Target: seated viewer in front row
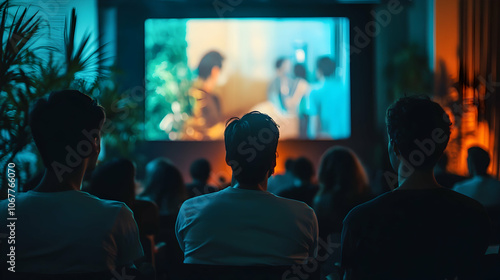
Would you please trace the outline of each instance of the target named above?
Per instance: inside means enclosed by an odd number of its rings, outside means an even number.
[[[43,179],[35,189],[16,196],[16,236],[15,245],[16,273],[57,274],[91,273],[98,272],[106,273],[116,270],[121,274],[122,268],[132,267],[135,260],[143,256],[143,250],[139,238],[138,229],[131,210],[122,202],[100,199],[81,190],[81,185],[85,172],[95,168],[100,149],[101,130],[105,119],[105,110],[90,97],[76,90],[66,90],[52,93],[36,101],[29,114],[29,122],[34,140],[46,169]],[[8,200],[2,200],[0,204],[0,220],[7,221]],[[2,243],[0,261],[4,266],[7,246]],[[6,233],[7,227],[1,227],[0,233]]]
[[[488,245],[489,235],[489,221],[485,210],[477,201],[439,185],[434,178],[433,169],[446,147],[449,140],[451,122],[441,106],[425,97],[406,97],[398,100],[387,109],[386,122],[389,141],[388,150],[392,167],[398,172],[398,187],[392,191],[382,195],[353,209],[344,220],[342,236],[342,265],[346,272],[345,279],[427,279],[477,279],[478,267]]]
[[[305,263],[309,257],[315,257],[318,239],[318,225],[314,211],[304,203],[275,196],[267,191],[267,179],[273,174],[276,163],[276,151],[278,143],[279,131],[275,122],[267,115],[256,112],[251,112],[240,119],[234,118],[229,121],[224,133],[226,153],[226,162],[232,167],[234,183],[232,186],[218,192],[192,198],[183,203],[178,216],[176,226],[176,235],[181,248],[184,252],[185,263],[196,264],[248,266],[263,265],[277,266]]]

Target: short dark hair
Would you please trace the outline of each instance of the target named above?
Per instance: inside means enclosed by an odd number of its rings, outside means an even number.
[[[204,182],[206,182],[210,176],[211,168],[209,161],[203,158],[195,160],[191,165],[190,168],[190,174],[193,179],[198,180]]]
[[[292,171],[293,166],[294,162],[294,159],[292,158],[288,158],[287,160],[286,158],[285,165],[285,170],[288,171]]]
[[[474,169],[474,172],[478,175],[486,175],[490,162],[490,157],[487,151],[478,146],[474,146],[468,149],[468,163],[470,167]]]
[[[386,120],[387,130],[391,141],[396,144],[403,158],[408,161],[415,169],[424,169],[433,168],[443,153],[449,141],[451,123],[449,117],[438,103],[431,101],[429,97],[421,95],[404,97],[399,99],[388,108],[386,114]]]
[[[289,60],[288,59],[284,57],[279,57],[281,58],[278,58],[275,64],[275,68],[278,69],[280,69],[285,61]]]
[[[250,184],[257,184],[264,180],[267,172],[273,169],[272,165],[276,158],[276,153],[279,136],[279,130],[278,126],[270,116],[257,111],[253,111],[245,115],[241,118],[232,118],[228,120],[224,134],[225,147],[226,151],[226,160],[233,170],[233,176],[239,183]]]
[[[123,202],[132,209],[135,199],[135,172],[136,170],[133,162],[124,158],[115,158],[103,163],[99,164],[92,174],[89,187],[89,193],[102,199],[113,200]]]
[[[296,64],[294,67],[294,73],[295,77],[301,78],[305,80],[307,80],[307,72],[305,66],[302,64]]]
[[[320,70],[323,75],[323,76],[328,77],[332,76],[334,74],[336,66],[334,61],[329,57],[327,56],[322,56],[324,57],[320,57],[317,61],[317,69]]]
[[[215,51],[211,51],[206,54],[203,57],[200,61],[199,65],[198,66],[198,74],[201,79],[207,79],[211,74],[213,68],[217,66],[217,67],[222,68],[222,63],[224,58],[222,56],[219,52]]]
[[[105,111],[93,98],[76,90],[65,90],[50,93],[47,97],[37,99],[31,108],[29,115],[29,123],[34,141],[39,151],[45,167],[50,167],[52,163],[57,162],[61,163],[65,162],[70,149],[74,151],[82,150],[84,141],[88,143],[92,141],[92,137],[98,137],[100,130],[105,119]],[[87,145],[84,153],[79,154],[83,159],[90,155],[89,146]]]
[[[314,167],[312,162],[308,159],[304,157],[301,157],[296,160],[295,161],[293,165],[292,172],[294,176],[303,182],[310,182],[314,174]]]

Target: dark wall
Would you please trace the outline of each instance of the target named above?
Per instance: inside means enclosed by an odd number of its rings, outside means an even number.
[[[373,9],[373,5],[360,4],[354,5],[324,3],[320,1],[244,1],[133,1],[101,1],[99,3],[100,8],[117,7],[117,42],[116,57],[117,65],[124,73],[120,80],[120,85],[124,90],[134,88],[136,95],[144,94],[145,61],[144,50],[144,21],[148,18],[217,18],[221,15],[226,17],[347,17],[350,21],[351,35],[355,27],[362,29],[373,19],[370,13]],[[373,157],[375,116],[374,83],[374,64],[373,41],[351,56],[351,115],[352,135],[350,139],[339,141],[282,141],[278,147],[278,171],[283,170],[284,162],[290,156],[294,157],[305,155],[317,164],[323,152],[331,146],[339,144],[351,147],[358,153],[367,165],[378,165]],[[224,146],[222,141],[208,142],[182,142],[148,141],[141,144],[137,151],[145,161],[160,156],[169,158],[180,167],[189,182],[188,172],[189,164],[198,157],[207,157],[214,167],[215,173],[230,177],[230,169],[224,164]],[[143,167],[140,163],[138,168],[139,176]],[[352,47],[354,45],[353,36],[350,37]],[[217,9],[213,4],[222,5]],[[239,4],[233,7],[228,3]]]

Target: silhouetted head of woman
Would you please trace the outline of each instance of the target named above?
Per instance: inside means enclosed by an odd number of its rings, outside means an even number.
[[[144,192],[140,195],[155,202],[160,210],[160,214],[166,215],[176,213],[182,203],[187,197],[187,192],[182,175],[178,168],[167,159],[163,158],[158,158],[148,163],[146,167],[146,175],[144,185]]]
[[[344,195],[343,196],[352,197],[369,193],[369,187],[367,175],[359,159],[353,151],[345,147],[332,147],[323,154],[320,164],[318,178],[320,186],[320,190],[319,195],[328,192]]]
[[[135,190],[136,186],[135,181],[135,172],[136,170],[133,162],[127,159],[118,158],[99,164],[92,174],[89,187],[89,193],[90,193],[102,199],[114,200],[123,202],[132,209],[135,199]]]

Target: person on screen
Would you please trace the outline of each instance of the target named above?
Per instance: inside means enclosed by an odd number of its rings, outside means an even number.
[[[199,64],[198,69],[198,77],[189,91],[190,98],[194,101],[192,112],[192,116],[186,121],[185,128],[185,140],[210,140],[222,138],[223,126],[221,122],[222,118],[221,113],[221,106],[219,98],[213,93],[216,86],[221,71],[224,58],[218,51],[211,51],[204,55]]]
[[[290,108],[291,104],[288,104],[293,94],[294,86],[294,80],[290,77],[291,67],[291,61],[285,58],[280,58],[275,62],[276,76],[271,82],[268,88],[268,100],[257,104],[250,109],[250,111],[257,111],[262,112],[268,115],[280,124],[282,139],[297,139],[299,134],[298,121],[296,111],[296,106],[292,109]]]
[[[276,109],[282,113],[287,113],[288,111],[286,101],[291,95],[293,85],[293,81],[290,77],[291,69],[291,62],[286,58],[281,57],[275,62],[276,76],[269,86],[268,91],[268,98],[271,103],[276,107]]]
[[[330,57],[324,56],[317,59],[317,68],[316,73],[319,83],[315,88],[311,90],[309,97],[309,107],[308,113],[310,122],[308,132],[310,139],[340,139],[349,137],[350,133],[349,95],[344,92],[345,87],[339,79],[335,76],[336,68],[336,64]]]
[[[309,120],[307,113],[309,95],[311,88],[309,83],[307,79],[307,70],[303,64],[296,64],[294,67],[294,92],[291,98],[287,99],[287,106],[293,110],[297,116],[298,120],[298,130],[299,138],[303,139],[307,137],[307,128]]]
[[[482,257],[487,249],[490,235],[490,225],[488,216],[483,206],[475,200],[439,185],[434,178],[433,169],[448,144],[451,122],[442,107],[425,96],[402,97],[389,107],[386,114],[386,121],[388,137],[388,152],[391,165],[398,174],[398,185],[394,190],[386,193],[351,210],[343,222],[341,251],[343,268],[346,273],[344,279],[399,279],[477,279]]]

